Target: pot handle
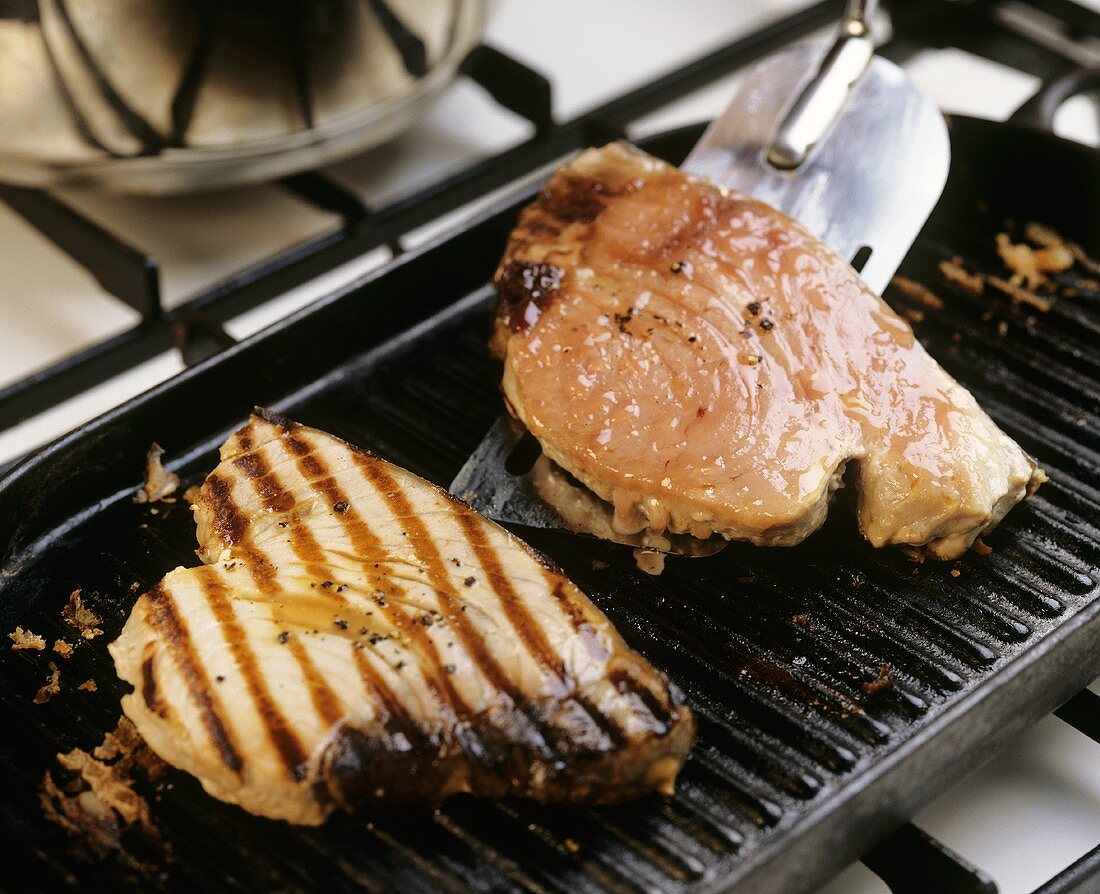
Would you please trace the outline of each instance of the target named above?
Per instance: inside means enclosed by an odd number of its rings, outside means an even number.
[[[1007,120],[1011,123],[1025,125],[1052,132],[1055,114],[1064,102],[1075,95],[1100,88],[1100,67],[1081,67],[1067,72],[1044,83],[1037,92],[1022,104]]]

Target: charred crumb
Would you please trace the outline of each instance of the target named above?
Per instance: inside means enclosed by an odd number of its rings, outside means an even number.
[[[466,578],[463,582],[464,586],[469,587],[473,587],[476,583],[476,578],[472,576]]]
[[[456,665],[452,664],[447,664],[444,668],[445,672],[449,674],[453,674],[457,671]]]
[[[40,635],[36,634],[29,630],[25,630],[21,626],[17,626],[13,632],[7,635],[12,641],[11,651],[18,651],[31,650],[36,651],[43,651],[46,646],[46,640]]]
[[[769,318],[763,318],[759,324],[761,329],[765,331],[769,331],[773,329],[775,325],[774,321]]]
[[[34,704],[44,704],[60,693],[60,670],[56,664],[51,661],[48,666],[50,673],[46,681],[39,689],[33,699]]]
[[[746,327],[745,329],[740,330],[739,334],[743,337],[751,337],[754,333],[750,327]]]
[[[79,588],[71,592],[68,602],[62,609],[62,618],[65,623],[79,632],[82,638],[90,640],[104,632],[98,625],[102,623],[98,616],[83,604],[82,592]]]
[[[1015,283],[1011,279],[1007,281],[998,276],[986,276],[986,282],[1009,297],[1014,304],[1025,304],[1045,313],[1049,311],[1053,305],[1053,301]]]
[[[217,674],[215,677],[216,682],[221,683],[226,680],[226,676],[223,674]]]
[[[180,483],[180,479],[175,473],[167,472],[160,461],[165,451],[154,441],[147,451],[145,468],[144,483],[135,494],[133,498],[135,503],[150,503],[164,500],[177,489]]]
[[[421,624],[425,627],[430,627],[434,624],[434,620],[432,616],[428,613],[424,613],[419,619]]]
[[[903,276],[894,276],[889,284],[908,299],[921,304],[930,309],[939,309],[943,307],[943,301],[926,287],[920,283]]]
[[[758,316],[762,310],[762,304],[758,301],[752,301],[746,307],[746,311],[753,316]]]
[[[894,682],[894,672],[892,666],[888,663],[884,663],[879,668],[876,677],[872,680],[861,683],[861,689],[867,694],[872,696],[893,688]]]
[[[149,873],[157,871],[159,866],[149,860],[171,862],[171,851],[153,821],[148,802],[134,788],[135,783],[155,784],[164,774],[165,766],[147,747],[129,721],[123,716],[114,731],[107,733],[102,742],[89,753],[78,749],[56,755],[57,769],[45,772],[39,792],[39,803],[45,818],[63,830],[73,842],[75,855],[85,861],[97,864],[113,858],[134,872]]]
[[[279,644],[286,644],[289,638],[289,631],[283,631],[278,635],[277,640]]]
[[[339,501],[333,505],[333,511],[339,514],[346,513],[350,507],[349,501]]]
[[[900,551],[906,556],[909,562],[916,564],[924,564],[926,557],[923,551],[915,547],[904,545],[899,547]]]
[[[980,295],[984,290],[984,278],[980,274],[972,273],[965,268],[961,257],[955,256],[950,261],[944,260],[939,263],[938,268],[945,280],[972,295]],[[938,308],[943,306],[943,302],[936,297]]]
[[[325,580],[320,583],[320,586],[324,589],[331,589],[334,585],[333,581],[329,580]]]
[[[336,619],[333,623],[335,627],[341,630],[347,630],[349,626],[349,621],[342,619]]]

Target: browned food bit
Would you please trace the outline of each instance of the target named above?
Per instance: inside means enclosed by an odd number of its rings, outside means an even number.
[[[21,626],[17,626],[14,632],[9,633],[8,636],[12,641],[11,651],[33,650],[38,651],[45,650],[46,642],[43,637],[29,630],[25,630]]]
[[[928,355],[907,322],[870,291],[849,264],[797,223],[759,201],[723,190],[621,143],[583,152],[553,176],[538,198],[522,212],[493,280],[500,297],[490,347],[503,362],[502,386],[509,409],[538,441],[545,456],[609,505],[617,533],[713,535],[771,546],[793,546],[821,526],[847,469],[861,530],[874,545],[909,544],[944,560],[956,557],[1045,479],[1035,462],[989,418],[969,393]],[[619,332],[613,320],[630,310],[633,330],[652,331],[644,341]],[[922,306],[938,304],[918,285],[910,289]],[[763,319],[776,321],[771,331],[756,325]]]
[[[947,281],[959,287],[964,291],[974,295],[980,295],[984,289],[984,277],[978,273],[972,273],[965,269],[960,258],[956,257],[949,260],[939,261],[938,269]],[[936,300],[942,305],[942,301],[937,298]]]
[[[99,861],[109,857],[119,859],[129,868],[149,872],[158,868],[148,860],[150,853],[167,850],[154,822],[148,802],[133,787],[137,781],[155,781],[163,771],[163,766],[145,746],[129,721],[123,716],[115,731],[107,734],[103,742],[90,753],[79,749],[57,755],[58,771],[45,773],[39,793],[39,802],[46,818],[61,828],[73,839],[77,855],[86,860]],[[56,772],[62,779],[60,785],[54,778]],[[139,850],[143,857],[134,856],[133,850]]]
[[[98,616],[83,605],[82,592],[79,588],[71,593],[68,601],[62,610],[62,618],[65,623],[79,632],[82,638],[90,640],[104,632],[98,625],[102,623]]]
[[[78,691],[94,692],[97,691],[97,684],[94,679],[89,678],[77,686]]]
[[[918,302],[931,309],[942,309],[943,301],[928,288],[916,281],[900,275],[895,275],[891,281],[891,285],[909,299]]]
[[[1100,263],[1089,256],[1079,244],[1065,239],[1053,228],[1046,225],[1034,222],[1030,222],[1025,225],[1024,232],[1026,238],[1038,245],[1051,248],[1067,248],[1072,255],[1075,261],[1084,269],[1094,274],[1100,275]]]
[[[998,254],[1004,264],[1012,273],[1010,281],[1014,286],[1024,285],[1031,290],[1046,282],[1046,274],[1063,272],[1073,265],[1075,259],[1071,250],[1063,244],[1055,244],[1037,250],[1023,243],[1013,243],[1006,233],[998,233],[996,237],[996,246]]]
[[[163,500],[176,491],[180,483],[179,477],[174,473],[165,470],[161,461],[164,451],[155,441],[149,448],[146,459],[144,483],[133,498],[135,503],[150,503]]]
[[[975,540],[972,548],[978,555],[987,556],[993,552],[992,548],[985,543],[981,538]]]
[[[454,793],[527,797],[543,801],[606,803],[671,790],[695,735],[693,715],[666,679],[626,644],[603,614],[558,570],[508,533],[434,485],[328,434],[263,413],[230,437],[194,505],[202,567],[176,569],[137,601],[120,637],[109,647],[119,676],[134,687],[122,707],[160,757],[198,777],[208,793],[262,815],[302,824],[319,824],[334,810],[378,803],[436,802]]]
[[[1014,303],[1025,304],[1047,313],[1053,305],[1052,301],[1014,283],[995,276],[986,276],[986,282],[1011,298]]]
[[[39,689],[33,699],[34,704],[44,704],[60,693],[60,671],[56,664],[51,661],[48,666],[50,671],[50,674],[46,681]]]
[[[876,695],[893,687],[894,683],[894,672],[892,666],[887,663],[883,663],[879,668],[874,680],[861,682],[861,687],[864,692],[869,695]]]
[[[54,643],[52,648],[54,652],[63,658],[68,658],[74,653],[74,646],[63,639],[57,639]]]

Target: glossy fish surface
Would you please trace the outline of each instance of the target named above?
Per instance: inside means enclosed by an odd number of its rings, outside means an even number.
[[[591,803],[616,802],[652,791],[670,792],[695,735],[692,714],[666,679],[625,643],[604,615],[557,570],[525,544],[432,484],[323,432],[266,414],[254,416],[222,446],[220,463],[203,485],[194,505],[202,567],[175,569],[137,602],[119,639],[110,646],[119,676],[135,687],[122,706],[152,749],[166,761],[196,776],[209,793],[257,814],[301,824],[320,824],[334,809],[384,803],[435,803],[454,792]]]
[[[1046,478],[1034,462],[925,351],[908,324],[867,288],[853,268],[795,221],[762,203],[690,176],[621,142],[584,152],[555,174],[538,198],[522,212],[494,281],[500,298],[490,347],[504,361],[503,388],[509,409],[539,441],[546,455],[613,507],[618,530],[717,535],[764,545],[794,545],[821,526],[834,492],[850,484],[860,529],[871,543],[919,546],[937,558],[954,559]]]

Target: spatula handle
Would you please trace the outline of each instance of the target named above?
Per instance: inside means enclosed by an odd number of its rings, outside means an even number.
[[[853,87],[865,71],[874,51],[867,22],[877,6],[877,0],[850,0],[836,38],[817,71],[784,117],[767,152],[767,159],[774,166],[783,169],[795,169],[806,159],[812,149],[826,134],[847,102]]]

